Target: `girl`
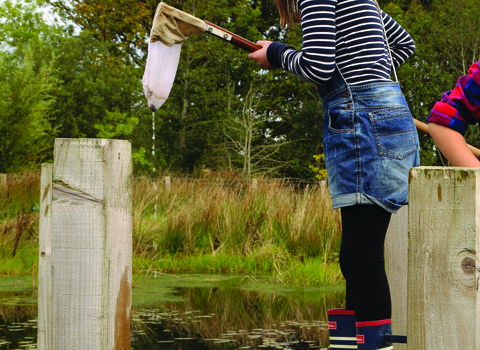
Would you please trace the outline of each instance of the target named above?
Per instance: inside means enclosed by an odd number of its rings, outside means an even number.
[[[301,21],[304,47],[299,51],[292,47],[276,42],[258,41],[262,49],[248,56],[265,69],[283,68],[300,78],[316,85],[322,100],[324,115],[324,149],[330,192],[334,208],[341,208],[342,226],[342,240],[340,250],[340,266],[346,281],[346,308],[328,311],[331,348],[392,349],[392,342],[406,341],[405,337],[391,336],[391,298],[384,265],[384,242],[391,215],[407,202],[409,168],[419,165],[419,142],[411,115],[398,83],[394,83],[390,78],[392,66],[399,67],[414,51],[414,42],[405,30],[389,16],[379,10],[375,0],[277,0],[282,25],[291,24],[295,21]]]
[[[469,69],[468,75],[460,77],[454,90],[444,93],[442,100],[436,103],[427,120],[429,123],[428,130],[437,145],[445,156],[454,166],[475,167],[480,167],[480,161],[470,151],[465,141],[464,136],[469,124],[473,125],[478,123],[480,118],[480,62],[475,62]]]

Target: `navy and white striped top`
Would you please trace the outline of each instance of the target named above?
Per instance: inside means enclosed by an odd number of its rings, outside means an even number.
[[[385,38],[378,11],[373,0],[297,0],[301,11],[303,39],[303,49],[299,51],[292,47],[276,42],[271,43],[267,50],[267,57],[272,66],[277,68],[281,67],[294,74],[303,80],[317,84],[321,84],[330,79],[337,65],[349,84],[354,85],[383,81],[390,81],[391,61],[384,38]],[[412,55],[415,49],[414,41],[406,31],[395,21],[382,10],[382,15],[395,67],[399,66]]]

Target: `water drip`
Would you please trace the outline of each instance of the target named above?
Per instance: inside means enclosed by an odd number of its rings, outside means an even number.
[[[156,219],[157,215],[157,204],[158,198],[156,180],[156,170],[155,165],[153,165],[152,173],[153,173],[152,179],[154,188],[155,195],[154,215],[154,219]],[[152,112],[152,159],[153,159],[152,163],[154,164],[155,162],[155,157],[154,159],[155,153],[155,112]]]

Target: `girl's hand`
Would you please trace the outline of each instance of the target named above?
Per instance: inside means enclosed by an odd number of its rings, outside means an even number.
[[[271,42],[269,41],[257,41],[256,44],[263,47],[261,49],[250,54],[249,53],[248,59],[254,60],[263,68],[269,70],[273,70],[275,69],[270,63],[268,60],[266,52],[267,52],[267,49]]]

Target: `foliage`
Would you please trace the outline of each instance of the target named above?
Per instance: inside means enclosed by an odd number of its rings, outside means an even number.
[[[135,127],[138,123],[138,118],[130,117],[125,113],[112,112],[106,111],[106,124],[95,124],[94,128],[99,131],[96,137],[110,139],[115,137],[122,136],[130,135],[133,131]]]
[[[56,129],[49,123],[47,116],[54,102],[53,90],[56,82],[52,74],[52,61],[40,64],[34,61],[31,47],[27,46],[23,48],[21,56],[6,52],[0,53],[0,79],[3,83],[0,88],[0,160],[0,172],[4,173],[27,168],[32,168],[43,161],[48,155],[49,146]]]
[[[296,190],[294,184],[286,184],[279,181],[257,179],[253,184],[249,178],[219,180],[214,178],[206,177],[202,179],[189,181],[177,181],[173,183],[174,190],[169,191],[163,183],[154,184],[146,181],[138,181],[134,190],[134,217],[136,254],[160,257],[164,254],[175,254],[186,255],[223,253],[229,255],[239,254],[258,257],[258,261],[296,257],[322,257],[329,261],[335,259],[340,232],[339,211],[333,211],[327,189],[315,182],[303,189]],[[157,197],[163,200],[157,203]]]
[[[158,1],[80,0],[24,0],[20,3],[7,0],[0,5],[0,76],[3,83],[0,89],[0,172],[13,172],[33,167],[51,158],[54,137],[100,137],[131,138],[136,172],[150,173],[153,167],[165,172],[196,174],[202,169],[259,172],[280,177],[313,179],[324,166],[312,157],[323,153],[323,117],[321,101],[314,87],[281,70],[266,72],[247,59],[247,53],[207,34],[191,37],[183,44],[181,57],[174,85],[168,101],[155,115],[156,129],[152,136],[152,116],[142,92],[141,79],[146,58],[149,32]],[[381,0],[380,5],[410,33],[416,42],[416,52],[398,71],[399,81],[414,117],[424,122],[434,104],[444,92],[453,89],[458,76],[465,73],[471,62],[479,60],[480,44],[476,29],[480,27],[480,0]],[[298,48],[302,45],[301,28],[298,24],[282,30],[279,26],[275,0],[171,0],[166,2],[199,18],[208,20],[253,41],[264,39],[280,41]],[[249,98],[253,103],[250,116],[256,123],[249,147],[261,153],[256,159],[246,157],[245,151],[238,148],[240,137],[238,126]],[[420,135],[422,165],[445,165],[445,160],[428,137]],[[466,136],[470,143],[480,146],[476,128],[471,128]],[[43,7],[55,12],[56,16],[46,21],[39,10]],[[156,153],[150,152],[153,136],[156,144]]]
[[[152,180],[144,178],[135,179],[133,183],[133,228],[134,266],[136,274],[142,270],[152,270],[168,272],[191,271],[195,272],[270,273],[279,281],[303,285],[316,284],[336,284],[342,281],[337,261],[340,236],[340,222],[339,211],[333,211],[326,189],[313,183],[303,189],[277,181],[259,179],[254,188],[250,179],[240,177],[235,180],[213,181],[207,177],[189,181],[174,181],[170,190],[162,183],[156,183],[156,190]],[[36,274],[38,261],[40,176],[39,172],[7,177],[7,189],[0,188],[0,260],[2,267],[0,275]]]
[[[318,165],[317,166],[311,165],[310,168],[314,171],[316,175],[315,177],[319,180],[325,180],[327,177],[327,172],[325,166],[325,156],[322,152],[322,154],[315,155],[313,156],[316,161]]]
[[[0,18],[3,18],[4,25],[0,27],[0,40],[9,50],[0,51],[0,79],[2,83],[0,87],[0,159],[0,173],[15,171],[31,168],[40,163],[49,156],[50,145],[56,132],[56,128],[48,121],[48,116],[52,109],[55,102],[54,92],[58,85],[53,66],[55,62],[54,54],[39,54],[40,36],[42,25],[40,18],[32,12],[32,6],[26,13],[22,12],[20,5],[15,5],[7,0],[0,8]],[[13,21],[4,21],[11,16]]]
[[[39,173],[27,173],[7,178],[7,188],[0,187],[0,262],[2,267],[0,270],[0,275],[35,273],[37,267],[38,255],[38,238],[39,230],[38,225],[39,191]]]
[[[157,1],[145,0],[140,1],[130,0],[125,1],[111,0],[75,0],[71,1],[55,0],[48,1],[55,9],[57,14],[79,26],[84,31],[91,33],[94,38],[101,42],[114,43],[109,48],[115,56],[123,56],[127,53],[133,61],[138,64],[145,58],[143,56],[147,49],[148,36]]]
[[[0,166],[0,172],[17,171],[28,166],[32,167],[50,159],[52,155],[54,137],[122,137],[131,137],[145,110],[140,81],[142,69],[125,63],[124,56],[114,56],[108,49],[112,44],[95,40],[91,33],[83,31],[76,34],[74,27],[57,22],[49,26],[38,11],[35,3],[28,1],[23,4],[14,5],[7,0],[0,8],[0,12],[6,23],[23,23],[20,28],[14,25],[5,25],[0,31],[4,44],[4,49],[1,53],[0,74],[5,82],[0,90],[2,98],[0,104],[0,134],[2,141],[0,145],[0,154],[3,160]],[[134,154],[144,164],[141,147],[135,147]]]
[[[416,43],[416,53],[399,69],[399,80],[414,118],[425,121],[435,102],[441,99],[443,92],[452,90],[459,76],[467,73],[464,68],[479,59],[480,43],[472,28],[480,28],[480,2],[476,0],[456,0],[448,2],[434,0],[425,6],[413,0],[405,12],[393,4],[386,6],[385,10],[390,13],[394,13],[399,22],[409,31]],[[432,140],[426,136],[420,135],[421,143],[421,159],[422,165],[445,165],[445,159],[436,149]],[[478,128],[474,127],[477,138],[468,140],[474,145],[479,146]]]
[[[184,43],[176,80],[168,102],[156,114],[157,129],[156,134],[157,152],[142,166],[138,164],[138,170],[148,171],[146,164],[154,164],[157,168],[193,172],[200,168],[229,169],[236,167],[235,159],[242,155],[228,152],[231,135],[225,135],[224,125],[232,123],[235,113],[241,110],[251,85],[261,73],[254,63],[248,60],[245,53],[218,39],[204,35],[199,37],[191,37]],[[278,149],[277,141],[290,146],[282,148],[291,158],[277,154],[263,164],[258,164],[258,169],[281,168],[280,174],[288,173],[298,177],[298,172],[302,173],[301,177],[309,177],[308,164],[301,163],[312,156],[300,154],[297,146],[308,149],[311,140],[303,138],[305,132],[291,128],[291,120],[303,127],[304,123],[303,112],[298,106],[309,105],[310,92],[305,98],[295,96],[304,93],[304,88],[296,88],[305,84],[288,74],[278,73],[270,79],[273,83],[258,109],[265,113],[260,117],[267,121],[258,131],[259,135],[271,133],[272,138],[262,137],[255,146]],[[92,33],[92,37],[100,41],[114,43],[106,49],[118,56],[128,52],[133,62],[145,62],[146,48],[142,40],[148,35],[156,2],[138,2],[130,5],[129,18],[118,19],[123,16],[122,8],[125,4],[107,0],[100,1],[76,1],[69,3],[62,1],[50,1],[59,13],[76,22],[85,31]],[[217,0],[208,2],[186,1],[174,1],[173,5],[200,18],[209,20],[253,41],[266,37],[274,40],[283,37],[290,43],[299,44],[299,27],[292,29],[293,36],[280,31],[277,19],[276,6],[271,0],[254,3],[247,1]],[[148,118],[140,118],[138,128],[132,135],[134,148],[148,149],[151,131]],[[295,106],[297,118],[286,113],[285,98]],[[128,38],[123,34],[131,21],[136,21],[136,31]],[[315,145],[321,137],[310,127],[312,137],[316,139]],[[290,140],[287,133],[294,137],[301,133],[302,139]],[[275,89],[281,82],[286,82],[285,88]],[[318,112],[318,102],[315,102],[315,112]],[[142,98],[139,104],[146,109]],[[117,14],[111,8],[120,9]],[[137,48],[132,52],[129,48],[133,46]]]

